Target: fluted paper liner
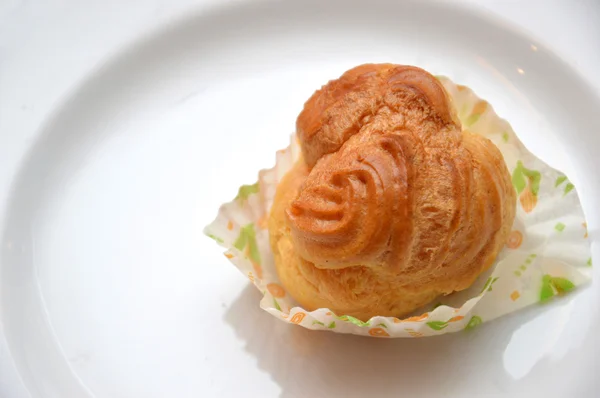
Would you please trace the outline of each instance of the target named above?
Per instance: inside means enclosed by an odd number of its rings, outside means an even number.
[[[526,149],[506,121],[498,117],[487,102],[479,98],[467,87],[455,84],[445,77],[438,77],[453,100],[464,128],[489,138],[502,152],[518,195],[517,212],[512,231],[504,249],[500,253],[494,265],[467,290],[442,297],[416,315],[404,319],[376,316],[365,322],[343,314],[336,314],[326,308],[309,311],[302,308],[287,294],[278,277],[269,243],[267,217],[275,195],[277,185],[301,153],[295,135],[289,147],[277,152],[275,168],[260,171],[258,183],[240,187],[238,196],[232,201],[222,205],[215,220],[205,228],[205,233],[227,249],[225,256],[264,294],[259,306],[280,320],[312,329],[377,337],[426,337],[473,328],[480,324],[527,306],[546,302],[567,293],[591,279],[591,252],[584,215],[575,188],[565,175],[547,165]]]

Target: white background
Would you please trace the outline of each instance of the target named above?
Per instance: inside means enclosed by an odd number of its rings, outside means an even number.
[[[38,1],[16,0],[0,0],[0,209],[4,209],[9,186],[23,154],[33,141],[40,125],[61,100],[92,71],[129,43],[169,23],[175,23],[182,16],[210,6],[210,1],[165,0],[93,1],[57,0]],[[517,25],[560,56],[590,82],[600,95],[600,0],[551,1],[467,1]],[[4,342],[0,339],[0,397],[17,397],[26,396],[8,356]],[[3,225],[4,212],[0,210],[0,225]]]

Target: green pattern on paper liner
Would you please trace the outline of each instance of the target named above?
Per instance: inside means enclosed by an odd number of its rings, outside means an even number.
[[[558,177],[557,178],[555,182],[555,188],[557,188],[561,186],[564,182],[567,182],[564,188],[564,192],[563,195],[566,195],[574,189],[574,185],[569,181],[568,180],[566,176],[563,175]]]
[[[502,139],[504,143],[508,143],[509,139],[509,135],[506,131],[502,133]]]
[[[523,274],[522,273],[526,271],[528,266],[532,263],[534,258],[538,256],[537,255],[533,253],[529,254],[523,263],[519,265],[518,269],[514,271],[514,274],[518,277],[519,277]]]
[[[476,315],[474,317],[473,315],[465,327],[465,330],[471,330],[478,326],[483,322],[482,318]]]
[[[247,254],[254,263],[259,264],[261,263],[260,255],[258,247],[256,240],[256,236],[253,223],[250,223],[240,229],[240,233],[238,238],[234,243],[234,247],[241,251],[247,250]]]
[[[354,317],[348,315],[344,315],[337,318],[340,320],[345,321],[346,321],[354,324],[361,327],[370,326],[370,321],[364,322]]]
[[[567,177],[563,175],[558,177],[557,178],[555,182],[555,187],[559,187],[561,184],[567,180]]]
[[[519,160],[513,172],[512,179],[513,184],[518,194],[520,194],[528,188],[534,196],[537,196],[539,189],[542,176],[540,172],[536,170],[528,169],[524,166],[521,160]]]
[[[572,183],[568,183],[565,187],[564,191],[564,195],[566,195],[574,189],[574,185]]]
[[[456,316],[451,318],[446,321],[434,321],[426,322],[427,325],[432,329],[438,331],[445,329],[451,322],[456,322],[461,320],[465,317],[461,316]]]
[[[486,101],[480,100],[474,106],[471,112],[471,113],[466,120],[465,123],[467,127],[471,127],[473,125],[479,120],[481,116],[486,110],[488,106],[488,104]]]
[[[471,114],[467,119],[465,124],[469,127],[476,123],[479,119],[481,115],[479,114]]]
[[[587,265],[591,267],[592,265],[592,258],[590,257],[587,262]]]
[[[314,320],[312,323],[312,325],[316,325],[317,324],[321,326],[325,326],[324,323],[317,320]]]
[[[532,212],[537,205],[539,189],[542,176],[539,171],[526,168],[523,164],[521,160],[519,160],[512,174],[512,182],[519,196],[519,201],[523,210],[527,213]]]
[[[552,277],[551,275],[545,274],[542,278],[542,286],[540,292],[540,301],[544,302],[548,300],[557,294],[562,294],[567,292],[575,288],[575,285],[569,280],[565,278],[559,277]]]
[[[480,293],[481,294],[486,291],[492,291],[492,287],[495,282],[500,278],[498,277],[489,277],[483,287]]]
[[[283,311],[282,310],[279,304],[276,299],[273,299],[275,308],[279,311]]]
[[[459,112],[459,118],[461,121],[462,122],[467,117],[468,109],[468,103],[465,103]]]
[[[560,232],[564,231],[565,227],[566,227],[564,223],[558,222],[555,226],[555,230],[559,232]]]
[[[440,321],[431,321],[426,323],[431,329],[438,331],[442,330],[448,326],[448,322]]]
[[[259,184],[257,181],[255,184],[249,185],[243,185],[239,188],[238,193],[235,199],[243,201],[247,200],[250,195],[254,194],[259,192]]]
[[[209,233],[210,234],[207,234],[208,237],[214,240],[219,243],[224,243],[224,240],[214,235]]]
[[[336,327],[336,324],[333,320],[327,327],[327,328],[332,329]]]

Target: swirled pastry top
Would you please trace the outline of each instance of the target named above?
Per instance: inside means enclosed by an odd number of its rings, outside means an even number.
[[[308,173],[285,212],[295,250],[299,256],[319,269],[338,269],[357,266],[372,268],[401,277],[401,284],[432,281],[454,276],[459,279],[445,290],[456,290],[466,287],[483,268],[472,264],[488,261],[501,247],[514,217],[514,192],[501,154],[489,140],[462,130],[450,100],[441,84],[429,73],[417,67],[388,64],[365,64],[352,69],[318,90],[306,103],[297,120],[297,132]]]

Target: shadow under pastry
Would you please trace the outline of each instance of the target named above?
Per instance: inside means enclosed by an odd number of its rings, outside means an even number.
[[[225,313],[225,320],[234,330],[238,338],[245,342],[245,349],[256,358],[258,367],[271,375],[272,379],[281,387],[281,397],[333,397],[396,396],[429,397],[431,390],[425,386],[429,383],[437,384],[436,391],[445,391],[448,395],[465,396],[465,385],[498,385],[505,389],[519,391],[519,381],[514,379],[506,368],[505,353],[516,331],[529,320],[542,317],[550,311],[560,310],[571,300],[558,300],[542,306],[531,307],[480,326],[474,330],[421,339],[381,339],[314,331],[280,322],[259,307],[260,294],[253,285],[248,285]],[[532,371],[549,360],[542,357],[535,360]]]

